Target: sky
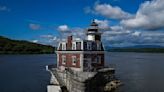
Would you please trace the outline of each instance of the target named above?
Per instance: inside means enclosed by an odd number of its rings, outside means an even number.
[[[19,40],[26,40],[31,42],[44,44],[56,46],[58,42],[70,34],[77,38],[85,39],[85,35],[84,33],[86,29],[90,24],[93,19],[99,24],[100,31],[102,31],[102,40],[105,46],[110,46],[119,47],[139,45],[157,45],[164,46],[164,0],[0,0],[0,36],[8,37],[9,38]]]

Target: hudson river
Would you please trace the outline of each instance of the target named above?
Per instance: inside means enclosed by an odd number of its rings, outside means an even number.
[[[106,53],[106,64],[110,63],[111,64],[115,64],[116,66],[116,77],[122,81],[124,85],[120,87],[115,91],[118,92],[164,92],[164,53],[159,54],[155,53],[129,53],[121,52],[123,53],[116,52]],[[48,64],[55,64],[56,62],[56,56],[51,54],[52,55],[0,55],[0,92],[46,92],[46,87],[49,82],[50,78],[50,74],[45,70],[45,66]]]

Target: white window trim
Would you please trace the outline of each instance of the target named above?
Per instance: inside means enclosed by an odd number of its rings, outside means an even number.
[[[76,50],[76,42],[72,42],[72,50]],[[74,47],[75,44],[75,49]]]
[[[83,41],[81,41],[81,50],[83,50]]]
[[[61,45],[60,41],[59,44],[57,48],[59,51],[59,49]]]
[[[76,56],[72,56],[72,65],[76,65],[77,61],[77,57]],[[75,63],[74,61],[75,59]]]
[[[62,55],[62,64],[66,64],[66,56],[64,55]],[[65,58],[65,62],[64,60]]]
[[[62,50],[66,50],[66,43],[62,43]]]

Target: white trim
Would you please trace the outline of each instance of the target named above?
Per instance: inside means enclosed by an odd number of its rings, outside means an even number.
[[[78,53],[91,54],[104,54],[106,52],[104,51],[56,51],[56,53],[73,53],[77,54]]]
[[[66,50],[66,43],[64,41],[62,44],[62,50]]]
[[[83,50],[83,41],[81,41],[81,50]]]
[[[61,44],[61,43],[60,41],[57,48],[59,51],[59,48]]]

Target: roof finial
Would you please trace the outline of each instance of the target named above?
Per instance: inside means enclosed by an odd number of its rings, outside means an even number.
[[[95,19],[93,19],[92,22],[95,22]]]
[[[93,19],[91,25],[92,26],[98,26],[98,25],[95,21],[95,19]]]

